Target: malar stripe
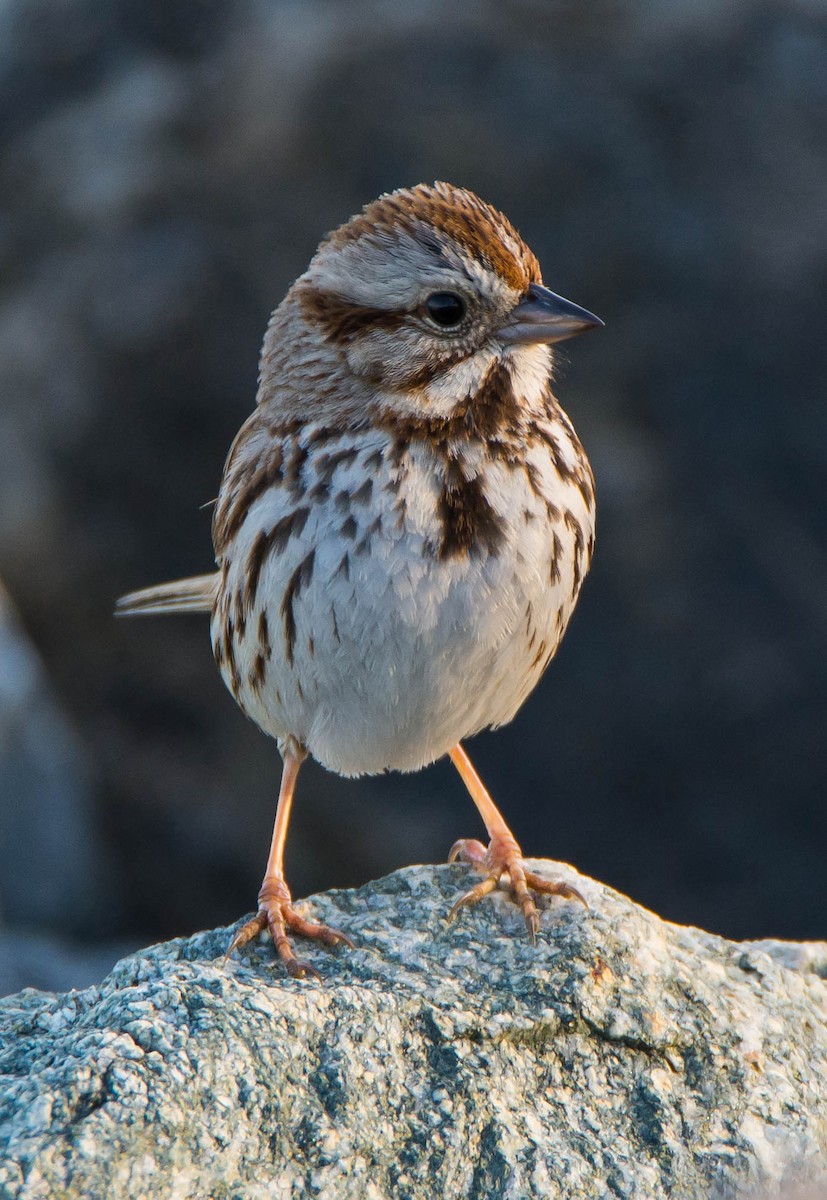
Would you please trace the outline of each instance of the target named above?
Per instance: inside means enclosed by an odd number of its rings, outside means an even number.
[[[399,366],[394,370],[393,383],[397,389],[419,390],[432,383],[451,368],[465,360],[471,352],[467,347],[451,347],[446,344],[426,359],[421,365],[406,371]]]
[[[497,457],[510,457],[511,446],[499,439],[516,438],[521,434],[521,412],[520,405],[514,393],[508,368],[502,363],[494,362],[476,392],[469,394],[446,416],[401,416],[387,409],[374,413],[374,419],[380,427],[393,433],[397,439],[397,444],[402,454],[411,441],[422,441],[438,447],[454,439],[474,439],[487,442],[497,450]]]
[[[477,392],[466,401],[467,411],[465,418],[467,428],[470,435],[490,440],[504,433],[517,434],[520,424],[520,406],[514,393],[510,372],[505,364],[498,361],[490,368]]]

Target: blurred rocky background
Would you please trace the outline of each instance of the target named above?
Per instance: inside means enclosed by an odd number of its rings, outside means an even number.
[[[827,407],[825,391],[827,304],[827,6],[823,0],[466,0],[462,5],[390,0],[4,0],[0,6],[0,374],[0,573],[9,591],[0,641],[0,940],[43,950],[14,984],[47,982],[55,937],[81,939],[87,953],[228,922],[253,906],[266,854],[278,779],[277,749],[243,719],[216,674],[203,618],[115,623],[113,599],[132,587],[210,568],[209,513],[229,441],[254,402],[258,346],[268,315],[324,234],[381,191],[439,177],[466,185],[506,211],[538,254],[549,286],[602,315],[607,329],[566,347],[558,389],[594,461],[600,504],[596,565],[558,659],[513,726],[473,742],[471,751],[528,852],[567,859],[668,917],[732,936],[823,937],[827,920]],[[456,836],[479,834],[479,821],[457,778],[443,765],[421,775],[346,782],[310,766],[304,774],[287,852],[294,893],[363,881],[407,862],[442,859]]]

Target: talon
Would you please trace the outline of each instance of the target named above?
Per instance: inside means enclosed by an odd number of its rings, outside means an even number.
[[[298,959],[294,956],[285,961],[285,965],[288,973],[292,978],[302,979],[307,975],[314,977],[318,982],[323,983],[322,977],[318,970],[305,960]]]

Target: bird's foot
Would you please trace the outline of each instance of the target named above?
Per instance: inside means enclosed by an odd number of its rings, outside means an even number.
[[[485,871],[485,877],[455,903],[449,913],[448,920],[452,920],[461,908],[473,905],[498,887],[503,877],[507,877],[507,890],[516,904],[521,908],[531,941],[535,943],[540,924],[539,912],[532,893],[554,895],[577,900],[587,907],[585,899],[575,887],[562,881],[550,881],[527,869],[520,847],[513,839],[493,838],[487,849],[476,839],[461,839],[454,844],[449,854],[449,862],[463,861]]]
[[[288,936],[288,932],[318,941],[330,947],[343,943],[353,949],[353,942],[343,933],[326,925],[306,920],[293,908],[291,893],[282,877],[266,877],[258,896],[258,913],[236,932],[227,951],[227,957],[250,942],[266,929],[270,932],[277,952],[290,976],[300,979],[309,974],[321,980],[319,972],[308,962],[297,957],[294,952]]]

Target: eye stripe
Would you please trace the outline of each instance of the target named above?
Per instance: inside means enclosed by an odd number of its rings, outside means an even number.
[[[398,330],[411,317],[407,310],[391,310],[357,305],[335,293],[323,289],[307,286],[301,289],[300,300],[303,316],[321,327],[327,339],[336,342],[347,343],[357,336],[372,329]]]

